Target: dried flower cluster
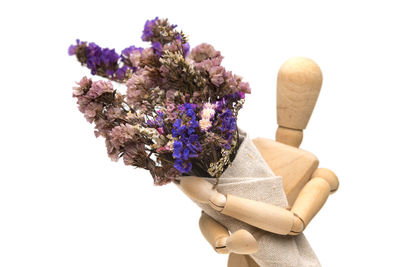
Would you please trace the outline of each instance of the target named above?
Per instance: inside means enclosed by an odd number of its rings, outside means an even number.
[[[155,184],[160,185],[170,182],[179,176],[188,174],[202,176],[219,177],[229,165],[238,146],[237,114],[244,102],[245,94],[251,92],[248,83],[243,82],[242,78],[225,69],[221,64],[223,56],[210,45],[202,44],[190,50],[187,38],[165,19],[156,18],[146,22],[141,40],[152,43],[150,47],[145,48],[129,47],[119,55],[112,49],[104,49],[95,44],[78,41],[68,49],[69,55],[76,55],[78,61],[87,66],[93,74],[105,77],[111,80],[125,83],[127,88],[126,96],[117,92],[110,81],[93,81],[85,77],[75,86],[73,95],[77,100],[79,109],[90,123],[94,123],[96,136],[105,137],[108,155],[114,160],[122,158],[125,164],[149,170],[153,177]]]

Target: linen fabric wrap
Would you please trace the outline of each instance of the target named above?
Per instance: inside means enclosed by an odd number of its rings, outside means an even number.
[[[232,165],[228,167],[219,179],[219,184],[216,189],[221,193],[234,195],[240,197],[263,202],[286,208],[288,204],[284,191],[281,177],[274,174],[268,165],[264,160],[251,140],[245,132],[240,131],[240,138],[242,141]],[[310,267],[317,266],[321,266],[317,258],[304,235],[300,234],[296,236],[285,236],[271,233],[252,226],[228,216],[222,214],[216,211],[206,204],[197,203],[204,212],[223,225],[232,233],[240,229],[244,229],[251,233],[257,240],[259,248],[256,253],[250,255],[260,267],[291,266],[305,266]],[[213,183],[215,183],[215,178],[204,178]]]

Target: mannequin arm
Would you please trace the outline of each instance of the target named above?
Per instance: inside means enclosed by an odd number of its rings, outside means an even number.
[[[311,179],[303,188],[297,198],[291,210],[286,209],[265,203],[238,197],[229,194],[226,196],[218,192],[212,188],[212,184],[201,178],[195,177],[186,177],[181,179],[180,186],[185,193],[190,197],[195,200],[203,203],[207,203],[216,210],[224,214],[232,217],[264,230],[278,234],[285,235],[295,235],[301,233],[312,219],[322,207],[326,201],[330,193],[336,191],[338,187],[338,180],[335,174],[331,171],[327,169],[317,169],[313,174]]]
[[[312,219],[319,211],[322,208],[330,194],[336,192],[339,186],[339,181],[337,177],[330,169],[320,168],[315,170],[311,177],[311,179],[303,188],[300,192],[298,196],[291,209],[291,211],[301,219],[303,224],[303,229],[307,226]]]
[[[239,230],[234,233],[230,235],[228,230],[222,225],[203,212],[199,221],[200,230],[205,238],[210,244],[216,252],[223,254],[231,253],[242,254],[251,254],[255,253],[258,249],[258,245],[256,240],[250,233],[245,230]]]
[[[184,192],[187,195],[194,200],[201,203],[206,203],[216,210],[224,214],[247,223],[261,229],[278,234],[285,235],[289,234],[291,232],[302,232],[302,221],[290,211],[283,208],[262,202],[247,199],[234,196],[229,194],[226,196],[213,189],[213,185],[207,181],[199,177],[190,176],[181,178],[179,186]]]

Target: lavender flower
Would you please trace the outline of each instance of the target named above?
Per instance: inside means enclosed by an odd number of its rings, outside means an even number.
[[[160,19],[157,17],[152,20],[147,20],[145,24],[141,40],[151,42],[153,48],[156,55],[161,56],[162,54],[163,47],[168,44],[178,44],[181,51],[184,57],[188,54],[190,50],[190,46],[182,32],[179,32],[174,29],[178,26],[169,23],[167,19]]]
[[[70,46],[68,50],[68,54],[71,56],[77,54],[78,47],[83,44],[78,38],[76,41],[77,44],[75,45],[70,45]]]
[[[142,36],[142,40],[145,41],[150,41],[153,36],[153,32],[155,28],[158,21],[159,21],[158,17],[157,17],[152,20],[147,20],[145,24]]]
[[[234,134],[235,134],[237,129],[236,126],[236,119],[233,115],[232,111],[228,108],[224,110],[224,112],[219,115],[217,119],[221,121],[221,125],[218,129],[221,131],[221,135],[223,139],[228,142],[223,146],[226,149],[230,149],[230,146],[232,142]]]
[[[92,42],[88,44],[77,39],[77,45],[71,45],[68,50],[68,55],[76,55],[78,61],[82,64],[87,66],[91,70],[91,74],[106,77],[113,80],[119,81],[123,81],[129,78],[136,68],[130,64],[129,55],[133,50],[137,50],[141,51],[141,48],[137,48],[133,46],[127,48],[119,55],[114,49],[102,48],[96,44]]]
[[[175,160],[174,167],[182,173],[187,173],[191,171],[192,165],[190,161],[191,158],[196,158],[201,151],[201,146],[199,142],[199,136],[195,133],[199,126],[194,109],[195,105],[187,103],[179,107],[181,111],[181,118],[176,119],[173,125],[172,132],[172,136],[176,139],[173,145],[173,156]],[[188,121],[185,124],[184,121]]]
[[[161,43],[157,41],[157,42],[152,43],[152,46],[154,50],[156,55],[161,56],[162,54],[163,47],[162,47]]]

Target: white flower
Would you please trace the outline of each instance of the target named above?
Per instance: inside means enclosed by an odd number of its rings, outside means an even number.
[[[200,120],[199,125],[201,129],[201,130],[205,131],[209,129],[212,125],[211,121],[207,119],[208,120]]]
[[[200,128],[204,131],[208,130],[212,125],[211,121],[214,117],[215,113],[216,104],[206,103],[203,105],[203,109],[201,113],[201,118],[202,118],[199,122],[199,124]]]

